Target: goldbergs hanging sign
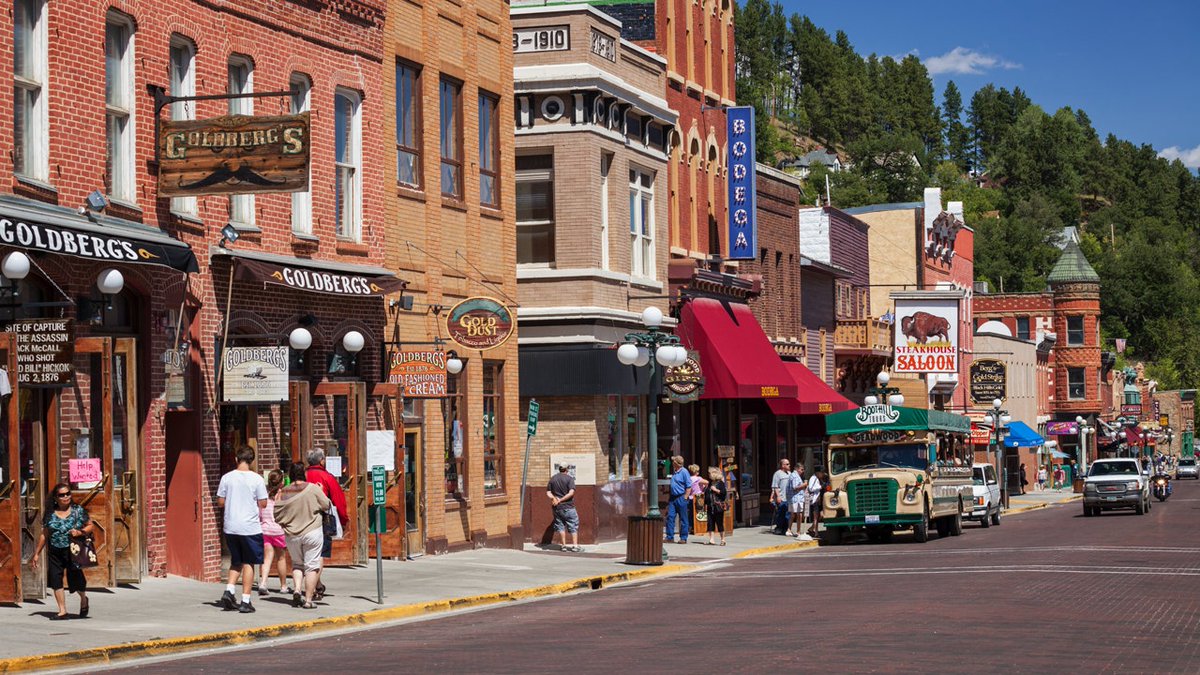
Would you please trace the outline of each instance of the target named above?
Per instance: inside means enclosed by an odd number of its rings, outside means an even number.
[[[159,120],[158,175],[158,196],[164,197],[292,192],[309,190],[310,138],[309,112],[294,115],[264,116],[234,115],[202,120]]]

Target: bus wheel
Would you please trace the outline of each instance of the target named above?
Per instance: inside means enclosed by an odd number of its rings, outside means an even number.
[[[961,512],[961,503],[960,507],[950,522],[950,536],[960,536],[963,532],[963,528]]]
[[[826,528],[822,536],[821,543],[826,545],[837,546],[841,544],[843,540],[843,536],[844,532],[843,528],[834,527],[836,528]]]
[[[928,507],[926,507],[921,521],[913,526],[914,540],[918,543],[926,543],[929,538],[929,514]]]

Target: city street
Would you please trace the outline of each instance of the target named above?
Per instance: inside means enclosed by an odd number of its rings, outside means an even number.
[[[888,545],[858,544],[717,565],[695,574],[341,635],[218,652],[140,666],[138,673],[348,671],[439,672],[621,672],[767,672],[780,669],[861,672],[1194,672],[1200,659],[1200,594],[1196,594],[1200,485],[1179,483],[1172,498],[1141,518],[1129,511],[1085,519],[1078,501],[1004,519],[1000,528],[986,529],[969,522],[963,535],[915,545],[905,533]]]

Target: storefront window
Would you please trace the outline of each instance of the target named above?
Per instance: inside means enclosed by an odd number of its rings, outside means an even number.
[[[755,417],[743,417],[740,422],[739,449],[739,463],[741,471],[741,484],[740,488],[743,493],[752,494],[758,490],[760,484],[765,484],[759,478],[758,473],[766,467],[756,467],[757,452],[755,439],[757,426]]]
[[[505,412],[503,396],[503,362],[485,362],[483,372],[483,448],[484,488],[486,492],[502,492],[504,487],[503,480],[504,471],[503,432],[503,421]]]
[[[607,430],[606,451],[608,458],[609,481],[620,480],[620,475],[623,457],[621,452],[620,433],[621,425],[617,424],[618,408],[618,397],[609,396],[606,417]]]
[[[466,499],[468,494],[466,479],[466,451],[464,394],[461,383],[463,373],[447,376],[447,395],[442,401],[442,408],[445,432],[445,453],[444,457],[445,471],[445,494],[448,499]]]
[[[623,397],[625,416],[624,431],[623,438],[626,450],[625,454],[628,462],[627,477],[645,477],[646,463],[645,443],[643,439],[643,427],[642,402],[639,397]]]

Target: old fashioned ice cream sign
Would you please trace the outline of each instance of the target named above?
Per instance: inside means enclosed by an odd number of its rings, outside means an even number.
[[[453,307],[447,315],[447,329],[452,340],[463,347],[475,350],[486,350],[501,346],[514,332],[514,324],[511,313],[507,307],[494,299],[485,297],[478,297],[464,300]]]
[[[397,350],[389,352],[389,368],[388,379],[389,383],[402,386],[404,398],[420,398],[443,397],[447,395],[447,380],[446,353],[440,350]]]
[[[294,115],[266,116],[234,115],[202,120],[160,120],[158,157],[159,165],[159,197],[289,192],[307,191],[309,186],[310,135],[309,112]]]
[[[223,350],[222,400],[227,403],[272,403],[288,400],[289,346],[266,346],[262,347],[229,347]]]

